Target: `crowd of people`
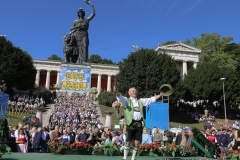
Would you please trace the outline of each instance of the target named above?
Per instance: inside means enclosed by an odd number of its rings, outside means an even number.
[[[49,125],[47,125],[51,128],[56,126],[56,125],[61,127],[65,129],[69,126],[76,132],[78,128],[82,126],[86,126],[87,129],[96,128],[101,128],[102,126],[99,119],[98,118],[96,105],[93,104],[92,96],[90,93],[89,95],[85,94],[73,93],[70,95],[66,92],[57,92],[56,95],[55,99],[55,103],[53,107],[49,121]]]
[[[48,126],[41,128],[31,127],[28,125],[24,125],[20,122],[18,126],[9,126],[11,142],[11,147],[13,152],[20,152],[24,153],[31,152],[48,152],[48,142],[59,141],[57,142],[82,143],[88,143],[93,146],[98,143],[106,143],[113,142],[119,145],[124,146],[126,142],[126,128],[116,130],[112,130],[104,127],[100,122],[97,115],[97,111],[96,107],[93,103],[91,95],[74,93],[70,95],[66,92],[57,92],[55,98],[55,103],[50,117]],[[227,152],[231,149],[237,150],[240,145],[240,139],[239,122],[237,121],[230,127],[219,123],[219,129],[214,125],[215,119],[214,115],[219,116],[219,113],[213,113],[205,107],[202,115],[204,118],[200,117],[200,122],[204,122],[205,124],[201,132],[209,141],[217,147],[219,152],[223,150]],[[193,132],[188,128],[181,127],[180,126],[181,132],[177,133],[173,133],[167,130],[163,131],[157,128],[152,130],[144,128],[142,136],[142,144],[160,144],[161,146],[174,143],[177,145],[188,145],[192,146],[192,142]],[[32,103],[42,101],[24,96],[17,96],[10,102],[28,102]],[[187,108],[181,107],[182,110],[186,110],[192,116],[196,114],[201,115],[198,109],[193,113]]]
[[[68,126],[65,129],[61,126],[56,125],[52,128],[48,127],[38,128],[34,127],[30,129],[29,125],[24,125],[20,122],[19,125],[15,127],[9,126],[11,141],[11,147],[13,152],[20,152],[24,153],[31,152],[41,152],[48,153],[48,142],[54,142],[52,141],[63,142],[68,142],[71,144],[75,142],[78,143],[88,143],[93,146],[99,143],[106,143],[113,142],[119,145],[124,146],[126,142],[126,129],[112,130],[104,127],[98,128],[94,126],[88,129],[87,130],[87,126],[83,125],[74,130],[74,127]],[[219,129],[212,127],[203,128],[201,131],[204,136],[213,144],[218,148],[218,152],[224,151],[229,152],[230,149],[237,150],[240,145],[240,139],[239,122],[236,120],[232,126],[228,127],[221,125]],[[189,128],[185,127],[180,132],[176,134],[171,132],[167,130],[163,131],[157,128],[153,128],[153,130],[148,129],[144,128],[142,138],[142,144],[159,144],[162,146],[169,144],[175,143],[177,145],[188,145],[193,146],[192,142],[193,132]],[[201,151],[202,155],[200,156],[205,156]],[[215,154],[217,157],[218,153]]]
[[[15,94],[17,95],[15,95],[11,97],[9,97],[8,105],[11,106],[18,107],[18,108],[22,107],[31,108],[36,108],[44,105],[45,104],[45,100],[44,102],[43,98],[38,98],[38,97],[36,98],[25,95]]]

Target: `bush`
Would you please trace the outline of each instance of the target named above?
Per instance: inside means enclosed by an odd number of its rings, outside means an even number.
[[[2,130],[2,134],[0,131],[0,141],[2,144],[9,144],[10,143],[9,134],[9,129],[7,119],[0,119],[0,130],[1,132]]]
[[[98,101],[100,105],[104,105],[110,107],[112,106],[112,104],[116,99],[116,93],[112,92],[103,91],[105,92],[101,92],[98,96]]]
[[[39,98],[43,98],[44,101],[47,102],[52,98],[52,94],[48,89],[41,87],[38,88],[34,90],[33,91],[32,93],[34,98],[38,97]]]

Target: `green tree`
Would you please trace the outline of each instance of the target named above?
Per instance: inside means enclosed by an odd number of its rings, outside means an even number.
[[[55,54],[52,54],[49,58],[48,56],[48,60],[58,60],[62,61],[62,58]]]
[[[36,70],[33,64],[33,61],[31,56],[25,51],[24,51],[17,47],[14,47],[12,43],[4,37],[0,37],[0,80],[4,80],[7,84],[8,91],[6,92],[10,93],[10,92],[13,87],[19,90],[27,90],[33,88],[34,88],[36,74]]]
[[[101,56],[97,54],[93,54],[93,56],[92,54],[88,60],[89,63],[100,63],[102,60]]]
[[[87,62],[90,63],[105,64],[117,64],[113,62],[112,61],[112,60],[104,58],[103,60],[101,56],[97,54],[92,54],[94,55],[91,55]]]
[[[110,92],[105,91],[101,92],[98,96],[98,100],[99,104],[104,105],[108,107],[112,107],[112,103],[116,100],[116,94],[114,92]]]
[[[162,44],[163,45],[174,44],[178,42],[175,41],[167,41]]]
[[[113,62],[112,61],[112,60],[104,58],[100,63],[101,64],[117,64]]]
[[[52,97],[52,93],[47,89],[43,87],[39,87],[33,90],[31,90],[31,93],[28,93],[35,98],[39,97],[37,98],[43,98],[45,102],[49,102]]]
[[[175,89],[179,85],[181,80],[179,71],[176,67],[175,60],[171,57],[165,54],[159,54],[153,50],[145,49],[141,49],[136,52],[132,53],[125,59],[123,61],[119,66],[119,73],[117,76],[117,81],[116,85],[121,93],[126,96],[128,95],[128,91],[130,87],[135,87],[138,91],[139,97],[148,97],[154,94],[154,93],[159,94],[160,90],[160,86],[164,84],[170,84]],[[171,97],[171,100],[177,99],[172,97],[180,97],[176,89],[174,93]]]
[[[221,35],[217,33],[213,33],[211,34],[201,34],[201,37],[199,38],[193,38],[192,43],[193,46],[202,50],[202,51],[199,56],[199,61],[202,62],[213,62],[218,64],[218,66],[222,67],[226,67],[234,69],[236,69],[237,62],[236,61],[233,54],[228,54],[225,50],[228,45],[233,39],[233,37],[227,36],[221,36]],[[188,39],[186,42],[191,44]]]
[[[237,74],[239,77],[240,79],[240,43],[230,43],[232,44],[228,44],[224,51],[229,54],[235,55],[234,56],[234,57],[237,62],[237,68],[238,74]]]
[[[209,104],[212,104],[213,101],[217,100],[223,101],[223,98],[222,81],[219,79],[223,77],[226,78],[225,84],[226,102],[229,103],[233,103],[239,96],[238,94],[240,90],[240,84],[237,77],[236,72],[230,68],[218,67],[217,63],[204,62],[199,64],[198,64],[197,68],[192,68],[184,78],[183,85],[183,87],[186,92],[186,93],[182,99],[191,101],[198,100],[209,100]]]
[[[10,141],[9,136],[9,132],[8,123],[7,119],[5,119],[1,118],[0,121],[0,132],[1,130],[0,134],[2,134],[2,136],[0,136],[0,140],[1,144],[5,144],[9,145]]]

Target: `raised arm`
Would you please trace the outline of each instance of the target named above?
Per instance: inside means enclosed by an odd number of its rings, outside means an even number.
[[[95,15],[95,10],[93,4],[89,4],[92,8],[92,14],[87,18],[90,22],[94,17]]]
[[[116,86],[114,86],[113,89],[114,92],[116,92],[116,96],[117,100],[121,102],[123,105],[125,109],[127,106],[127,98],[121,95]]]
[[[157,95],[156,95],[150,98],[142,98],[140,99],[143,105],[144,106],[148,107],[149,104],[150,106],[150,104],[155,102],[155,101],[161,97],[161,94]]]

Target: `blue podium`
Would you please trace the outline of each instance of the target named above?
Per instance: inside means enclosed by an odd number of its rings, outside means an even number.
[[[8,94],[5,94],[0,92],[0,120],[1,118],[5,119],[7,114],[8,108],[8,96],[9,98]]]
[[[147,107],[146,108],[146,128],[153,129],[154,127],[159,128],[163,130],[169,130],[169,110],[168,103],[164,103],[156,102],[151,104]]]

